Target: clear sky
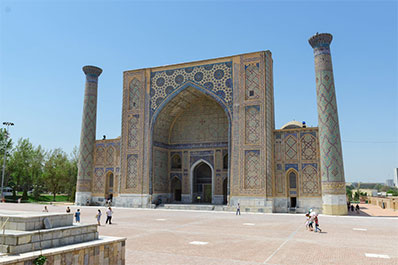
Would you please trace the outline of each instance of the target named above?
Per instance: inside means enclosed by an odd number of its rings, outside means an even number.
[[[393,177],[393,168],[398,166],[398,136],[397,1],[335,1],[274,1],[169,1],[15,1],[0,0],[0,121],[12,121],[16,125],[10,130],[14,140],[21,137],[28,138],[36,145],[40,144],[47,149],[60,147],[69,153],[75,146],[79,146],[85,77],[80,67],[90,64],[102,67],[103,73],[99,78],[97,124],[97,139],[105,134],[109,138],[119,137],[121,130],[122,85],[122,71],[213,58],[263,50],[271,50],[274,62],[275,116],[277,129],[290,120],[306,121],[308,125],[317,126],[316,99],[313,54],[307,39],[317,32],[331,32],[334,37],[331,47],[332,53],[346,176],[346,181],[375,181],[382,182]]]

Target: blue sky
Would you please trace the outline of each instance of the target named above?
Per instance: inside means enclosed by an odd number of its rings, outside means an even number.
[[[346,176],[347,181],[383,181],[393,177],[393,168],[398,166],[398,133],[397,2],[367,1],[337,2],[315,1],[214,1],[169,1],[161,1],[12,1],[0,0],[0,121],[13,121],[16,125],[10,130],[13,139],[28,138],[36,145],[40,144],[47,149],[60,147],[68,153],[79,144],[85,77],[80,67],[90,64],[100,66],[104,71],[99,80],[97,123],[97,139],[104,134],[109,138],[119,137],[121,130],[122,84],[122,71],[213,58],[269,49],[273,53],[274,67],[275,112],[276,129],[291,120],[306,121],[308,125],[317,126],[315,83],[312,49],[306,40],[316,32],[331,32],[334,37],[331,47],[332,53]]]

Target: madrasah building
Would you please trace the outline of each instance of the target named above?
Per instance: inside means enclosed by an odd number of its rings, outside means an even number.
[[[306,127],[302,122],[289,122],[280,129],[275,129],[274,113],[273,62],[270,50],[174,65],[126,71],[123,76],[123,96],[121,136],[115,139],[96,140],[97,83],[102,70],[94,66],[82,67],[86,77],[78,169],[76,204],[104,204],[106,198],[112,198],[112,205],[128,207],[150,207],[159,202],[165,203],[207,205],[229,209],[240,203],[242,210],[261,212],[304,212],[313,207],[324,214],[347,214],[343,160],[330,48],[333,35],[326,33],[313,35],[309,40],[314,52],[318,118],[319,127]]]

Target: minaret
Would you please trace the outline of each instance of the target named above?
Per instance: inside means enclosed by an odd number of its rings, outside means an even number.
[[[77,187],[76,191],[75,202],[78,205],[86,205],[87,201],[91,201],[91,182],[93,169],[94,149],[96,133],[96,124],[97,102],[97,90],[98,76],[102,73],[102,69],[94,66],[84,66],[82,71],[86,74],[86,79],[83,111],[80,143],[78,165]]]
[[[322,188],[323,214],[342,215],[347,214],[346,193],[342,151],[339,124],[334,81],[332,63],[330,49],[330,44],[332,40],[332,35],[328,33],[316,34],[309,39],[310,44],[314,50],[316,81],[317,103],[319,130],[320,158],[320,164]]]

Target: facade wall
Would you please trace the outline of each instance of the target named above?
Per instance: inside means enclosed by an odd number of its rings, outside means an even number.
[[[275,130],[275,140],[274,144],[275,152],[275,184],[274,188],[275,192],[275,206],[277,211],[286,211],[290,206],[290,197],[297,197],[297,208],[302,208],[303,212],[311,208],[320,208],[322,204],[321,197],[321,184],[319,162],[319,151],[318,128],[298,128],[296,129],[289,129]],[[297,189],[291,191],[289,187],[289,173],[294,172],[297,176]]]
[[[114,197],[118,195],[119,191],[118,183],[120,179],[120,139],[118,138],[116,139],[102,140],[98,140],[95,142],[94,155],[94,166],[92,176],[92,202],[94,203],[103,204],[111,193]],[[113,181],[109,180],[113,175]]]
[[[238,203],[252,207],[271,207],[275,210],[287,209],[289,194],[287,187],[287,171],[296,171],[299,179],[298,197],[302,206],[311,205],[317,207],[321,194],[321,187],[319,177],[319,145],[317,128],[311,128],[292,130],[275,130],[273,91],[273,63],[270,51],[265,51],[211,60],[124,72],[122,120],[122,131],[120,139],[101,141],[96,141],[93,187],[93,197],[98,198],[106,196],[106,176],[112,169],[115,174],[114,200],[116,205],[146,207],[151,203],[155,203],[160,196],[164,202],[173,201],[173,183],[181,183],[182,201],[188,203],[192,201],[192,167],[199,161],[205,161],[213,170],[213,203],[222,203],[224,199],[224,180],[227,180],[228,205],[234,206]],[[115,158],[113,165],[108,158],[110,145],[114,147]],[[172,168],[172,162],[178,156],[181,162],[181,168]]]

